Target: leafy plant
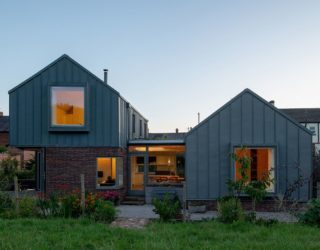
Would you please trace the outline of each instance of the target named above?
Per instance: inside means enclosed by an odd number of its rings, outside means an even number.
[[[114,203],[114,205],[117,205],[119,203],[120,197],[119,192],[115,191],[107,191],[101,194],[101,195],[104,200],[110,201]]]
[[[23,197],[19,202],[19,216],[24,217],[33,217],[37,215],[37,203],[35,199],[30,197]]]
[[[13,209],[14,205],[12,200],[10,196],[6,193],[2,192],[0,192],[0,214],[1,214],[6,211],[12,209]]]
[[[4,153],[8,151],[7,147],[3,146],[0,146],[0,153]]]
[[[244,215],[243,210],[241,206],[241,204],[238,198],[236,197],[227,197],[229,198],[224,198],[219,201],[218,202],[218,220],[224,223],[231,223],[244,219]]]
[[[94,211],[91,216],[95,221],[110,223],[115,220],[116,216],[116,210],[112,202],[111,201],[107,201],[100,199],[99,198],[96,202],[96,206]]]
[[[320,226],[320,199],[314,199],[310,202],[308,210],[303,214],[300,217],[300,221],[307,224]]]
[[[234,161],[239,164],[239,168],[236,170],[240,173],[240,178],[234,180],[230,179],[227,181],[228,189],[234,196],[238,198],[235,202],[240,202],[239,198],[241,194],[244,193],[250,196],[252,200],[252,210],[254,214],[256,210],[256,204],[264,199],[267,193],[267,189],[273,181],[271,178],[271,170],[264,174],[262,178],[258,180],[253,180],[251,181],[249,177],[249,173],[251,169],[251,165],[252,159],[244,153],[247,149],[244,145],[240,150],[240,154],[232,153],[231,156]]]
[[[173,219],[177,217],[181,212],[181,208],[180,203],[178,199],[173,199],[167,192],[162,199],[158,199],[158,198],[153,199],[152,203],[154,206],[154,207],[153,211],[160,216],[160,220],[164,221],[168,221]]]

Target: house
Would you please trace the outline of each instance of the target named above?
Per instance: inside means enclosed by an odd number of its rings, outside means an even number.
[[[297,180],[300,176],[309,177],[312,172],[312,159],[311,132],[292,118],[250,90],[246,89],[223,106],[189,132],[186,136],[186,169],[188,196],[189,200],[215,200],[228,194],[226,179],[237,178],[237,166],[230,157],[230,152],[237,152],[244,144],[247,148],[247,154],[252,157],[250,177],[252,181],[261,178],[262,173],[270,171],[275,183],[268,188],[269,195],[284,194],[287,188]],[[307,201],[311,196],[311,183],[305,183],[302,187],[298,188],[294,194],[294,198],[301,201]]]
[[[115,90],[68,56],[63,55],[52,63],[9,91],[10,113],[10,145],[19,148],[33,150],[37,153],[38,173],[38,189],[49,193],[55,191],[67,183],[72,188],[78,188],[80,184],[79,173],[85,174],[86,187],[88,191],[111,189],[116,189],[123,193],[127,193],[126,177],[127,157],[127,141],[136,138],[146,138],[148,129],[147,120],[135,109]]]
[[[0,146],[7,147],[9,143],[9,116],[4,116],[2,111],[1,113],[0,111]]]
[[[148,133],[148,120],[106,82],[106,71],[104,81],[97,77],[67,55],[63,55],[28,79],[9,91],[10,107],[10,145],[23,149],[33,150],[37,153],[38,176],[38,189],[50,193],[55,191],[66,185],[72,188],[80,188],[80,174],[84,174],[86,191],[117,190],[124,196],[141,196],[148,204],[155,197],[168,192],[182,196],[183,184],[186,180],[187,198],[191,201],[211,201],[228,194],[226,183],[228,178],[237,178],[235,164],[231,161],[230,152],[237,152],[242,145],[247,145],[248,154],[256,159],[250,178],[260,178],[263,171],[271,170],[276,183],[269,188],[270,195],[282,193],[301,171],[307,176],[311,171],[311,132],[251,91],[245,90],[193,129],[187,133]],[[299,200],[307,200],[310,196],[308,183],[297,191],[296,195]]]

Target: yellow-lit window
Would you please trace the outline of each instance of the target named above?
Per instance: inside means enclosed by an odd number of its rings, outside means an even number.
[[[52,125],[65,126],[84,126],[85,122],[85,112],[84,108],[85,104],[84,95],[84,87],[51,87],[51,98],[52,120]]]
[[[119,186],[123,186],[123,159],[119,157],[100,157],[98,158],[97,159],[97,187]]]
[[[247,148],[243,149],[239,148],[235,148],[235,152],[238,157],[248,156],[250,160],[250,168],[247,173],[250,181],[261,180],[265,175],[269,174],[271,179],[274,179],[274,169],[275,165],[274,150],[273,148]],[[240,169],[241,167],[239,162],[235,162],[235,176],[236,180],[241,179]],[[266,191],[274,192],[274,183],[271,184]]]

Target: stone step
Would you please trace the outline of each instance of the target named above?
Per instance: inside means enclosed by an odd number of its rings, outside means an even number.
[[[121,201],[121,204],[124,205],[144,205],[145,203],[145,197],[135,196],[128,196],[124,197],[123,201]]]
[[[143,201],[129,201],[123,200],[121,203],[121,205],[143,205],[146,203]]]

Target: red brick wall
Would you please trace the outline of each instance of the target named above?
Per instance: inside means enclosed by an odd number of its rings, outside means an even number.
[[[123,182],[124,186],[122,189],[118,190],[122,196],[126,194],[127,190],[127,167],[126,150],[119,148],[112,148],[46,148],[46,192],[51,193],[58,190],[63,186],[72,189],[80,189],[80,174],[85,174],[85,187],[86,191],[96,192],[101,190],[96,189],[96,170],[97,168],[96,157],[123,157],[124,167],[124,178]]]
[[[9,133],[5,132],[0,132],[0,146],[7,146],[9,143]]]

